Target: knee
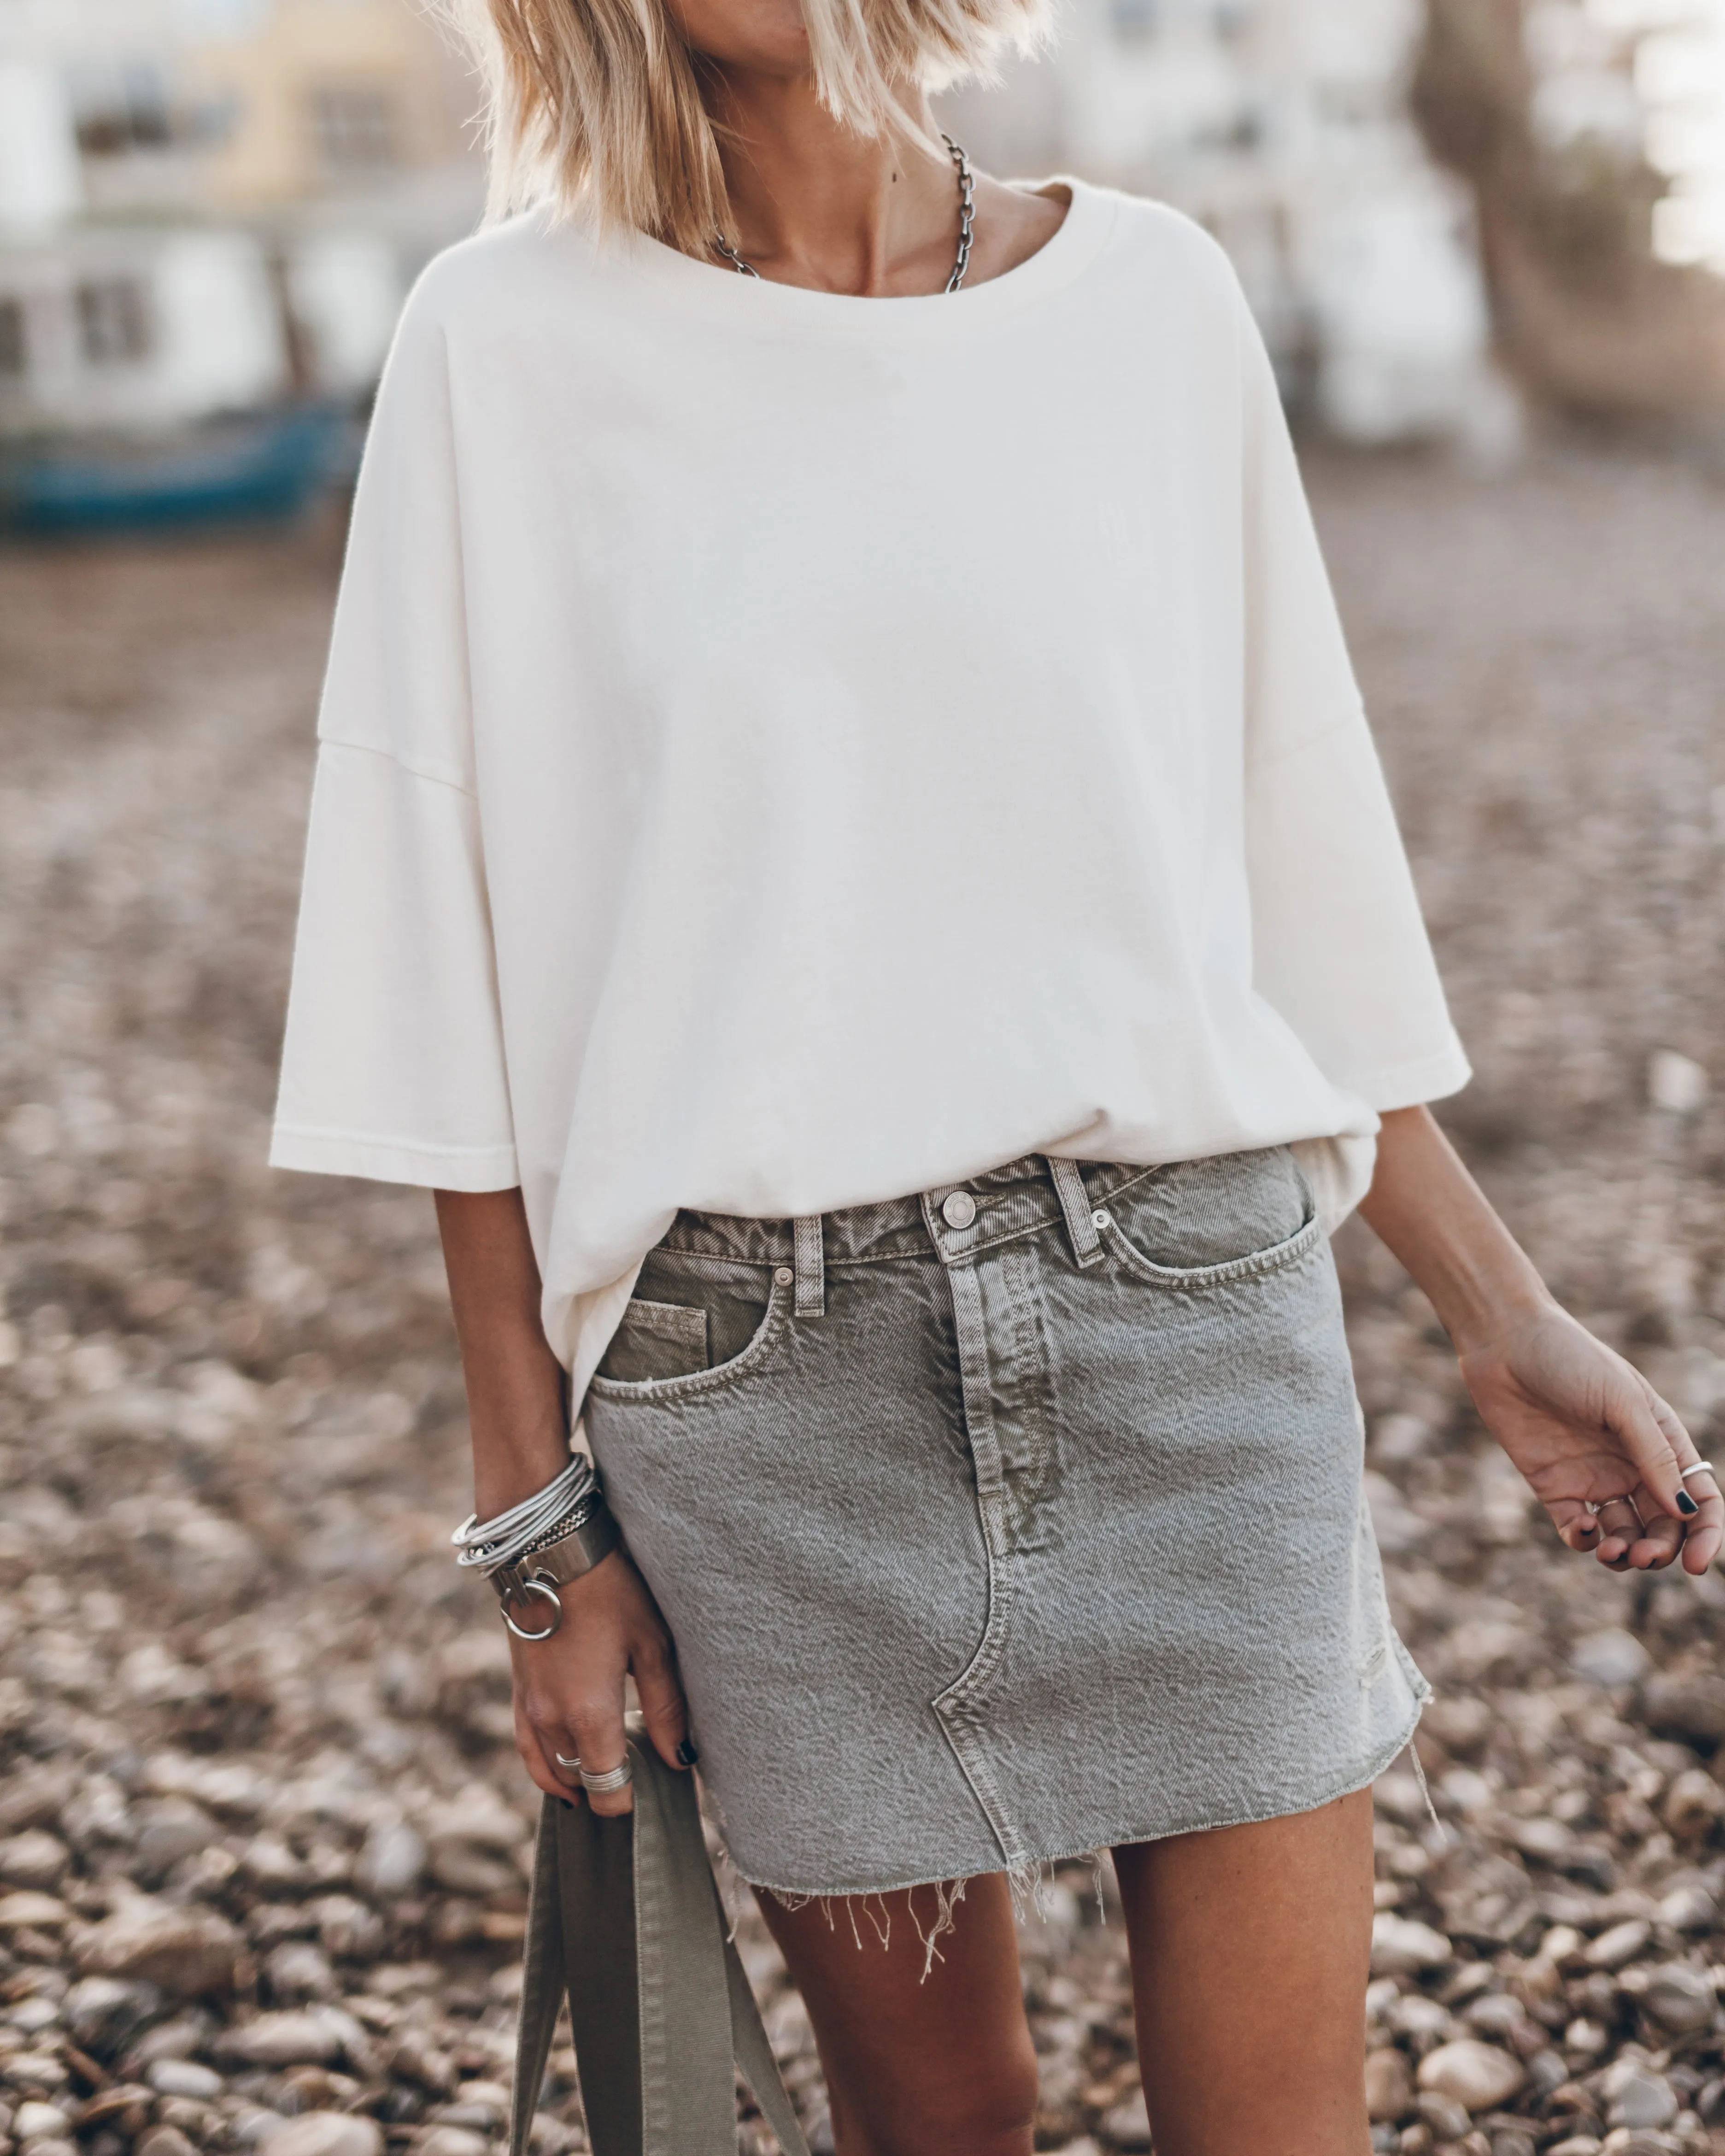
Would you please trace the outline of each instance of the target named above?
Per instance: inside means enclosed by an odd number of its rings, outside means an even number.
[[[956,2074],[949,2100],[940,2106],[915,2143],[915,2156],[1023,2156],[1032,2148],[1038,2095],[1035,2056],[1027,2041],[1022,2055],[996,2061],[991,2067],[978,2074],[961,2068]]]
[[[983,2056],[956,2056],[929,2065],[894,2091],[876,2090],[854,2138],[844,2134],[841,2107],[835,2105],[835,2145],[841,2156],[854,2149],[875,2156],[1030,2156],[1039,2091],[1035,2056],[1026,2031],[1022,2045],[1004,2048],[991,2045]]]

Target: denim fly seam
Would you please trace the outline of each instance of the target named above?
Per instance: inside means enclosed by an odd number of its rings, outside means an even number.
[[[987,1625],[968,1666],[932,1702],[963,1772],[989,1820],[1015,1886],[1037,1870],[1037,1858],[998,1784],[984,1743],[988,1691],[1007,1650],[1024,1550],[1034,1544],[1038,1507],[1053,1500],[1058,1486],[1058,1452],[1045,1404],[1047,1371],[1029,1255],[1016,1240],[988,1247],[983,1212],[962,1229],[949,1225],[940,1209],[952,1192],[937,1188],[922,1199],[930,1238],[947,1271],[958,1341],[963,1416],[974,1466],[978,1505],[988,1557],[988,1596]],[[1087,1264],[1097,1244],[1086,1203],[1078,1208],[1084,1227],[1092,1229],[1088,1249],[1078,1243],[1067,1191],[1055,1179],[1076,1264]]]

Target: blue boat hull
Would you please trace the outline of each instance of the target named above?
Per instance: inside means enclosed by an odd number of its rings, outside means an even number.
[[[240,520],[280,519],[292,516],[326,486],[352,471],[353,425],[345,411],[325,408],[303,408],[224,425],[218,434],[170,447],[100,454],[88,451],[54,451],[0,462],[0,528],[29,534],[123,531]]]

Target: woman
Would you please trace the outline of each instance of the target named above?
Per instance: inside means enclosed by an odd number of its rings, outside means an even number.
[[[275,1159],[434,1188],[471,1406],[478,1510],[463,1555],[494,1576],[512,1633],[520,1751],[542,1789],[625,1810],[624,1676],[666,1761],[694,1761],[810,2008],[846,2156],[1029,2151],[1036,2088],[1013,1946],[1012,1880],[1056,1857],[1111,1846],[1126,1905],[1150,2115],[1165,2153],[1364,2151],[1361,2010],[1371,1912],[1370,1781],[1409,1740],[1425,1687],[1389,1627],[1361,1486],[1359,1428],[1325,1230],[1357,1201],[1449,1327],[1476,1404],[1571,1546],[1620,1569],[1712,1559],[1725,1506],[1671,1410],[1557,1306],[1440,1135],[1425,1105],[1465,1082],[1260,345],[1224,256],[1173,213],[1076,184],[997,185],[935,137],[923,92],[1032,27],[1013,0],[492,0],[486,32],[502,192],[545,199],[434,264],[411,301],[379,398],[335,631]],[[568,1450],[578,1414],[604,1495]]]

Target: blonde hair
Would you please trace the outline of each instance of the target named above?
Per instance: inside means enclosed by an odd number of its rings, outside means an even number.
[[[582,208],[603,226],[639,230],[697,257],[709,254],[714,235],[731,229],[716,126],[701,96],[699,65],[663,0],[444,0],[445,8],[474,49],[485,90],[485,131],[491,171],[489,218],[547,200],[564,214]],[[867,136],[895,131],[920,143],[904,93],[988,75],[1003,48],[1031,50],[1042,37],[1047,0],[802,0],[818,94],[834,115]]]

